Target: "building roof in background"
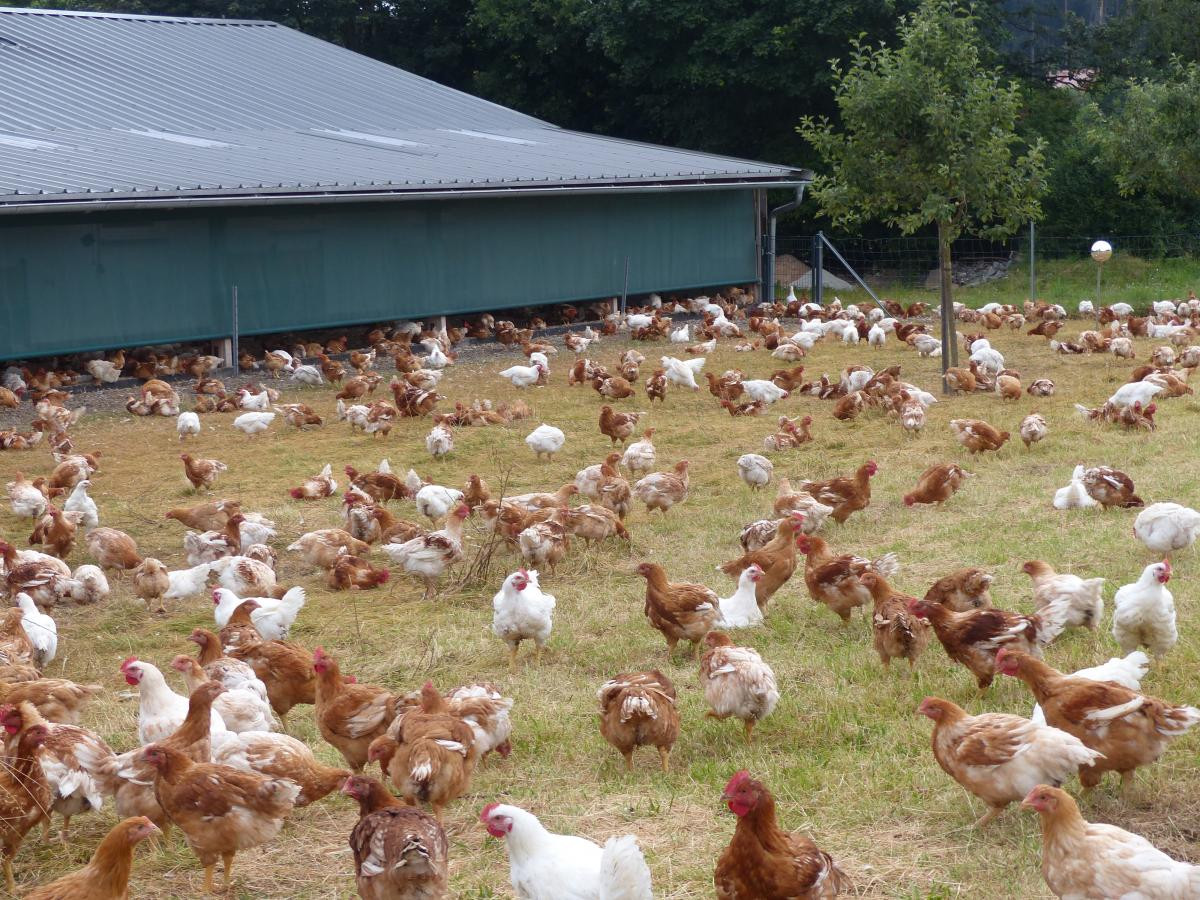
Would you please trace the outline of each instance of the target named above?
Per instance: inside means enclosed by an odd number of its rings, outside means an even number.
[[[141,200],[176,203],[227,198],[235,202],[321,196],[512,192],[569,187],[614,190],[636,186],[763,185],[798,181],[798,169],[572,132],[270,22],[0,9],[0,202],[0,208],[57,208],[65,204],[127,204]]]

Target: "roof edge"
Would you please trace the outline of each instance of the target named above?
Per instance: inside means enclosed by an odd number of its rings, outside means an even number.
[[[285,27],[268,20],[261,20],[149,15],[145,14],[119,13],[31,8],[17,8],[0,6],[0,14],[103,19],[109,19],[194,24],[243,25]]]

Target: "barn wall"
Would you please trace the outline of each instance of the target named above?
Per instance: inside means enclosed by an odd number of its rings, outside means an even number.
[[[756,280],[753,192],[732,190],[631,195],[555,197],[169,211],[134,211],[61,217],[44,215],[0,218],[0,359],[219,337],[230,334],[232,286],[238,287],[241,334],[267,333],[605,297],[620,293],[627,255],[631,294]]]

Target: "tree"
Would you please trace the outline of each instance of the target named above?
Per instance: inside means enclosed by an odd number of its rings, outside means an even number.
[[[975,17],[952,0],[924,0],[919,10],[902,22],[899,47],[870,48],[854,40],[848,69],[834,61],[834,97],[842,122],[838,130],[826,119],[803,118],[799,130],[829,165],[829,172],[817,177],[811,189],[823,211],[839,225],[877,218],[907,234],[932,224],[937,226],[941,292],[942,368],[957,364],[951,281],[951,243],[964,232],[998,238],[1013,233],[1024,222],[1038,218],[1045,177],[1042,142],[1024,144],[1015,129],[1023,97],[1018,84],[1003,82],[998,71],[983,66]]]

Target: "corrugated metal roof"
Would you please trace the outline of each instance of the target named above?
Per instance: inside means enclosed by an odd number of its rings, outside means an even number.
[[[796,180],[796,169],[572,132],[444,86],[270,22],[0,9],[0,207],[85,201],[251,196],[260,199],[314,193],[429,192],[461,189],[650,184],[771,183]]]

